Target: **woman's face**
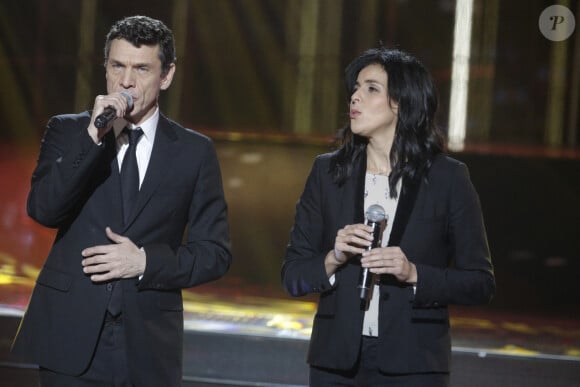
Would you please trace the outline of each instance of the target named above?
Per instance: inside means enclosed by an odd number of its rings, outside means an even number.
[[[388,77],[386,72],[383,67],[377,64],[371,64],[361,70],[358,75],[354,91],[351,97],[350,106],[350,122],[352,133],[369,138],[393,134],[396,128],[398,107],[397,103],[389,99],[387,86],[388,84]]]

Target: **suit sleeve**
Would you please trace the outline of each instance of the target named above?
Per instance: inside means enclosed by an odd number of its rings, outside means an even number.
[[[436,307],[451,304],[480,304],[489,302],[495,291],[495,284],[493,270],[479,198],[470,180],[468,170],[465,164],[458,164],[451,176],[451,184],[448,195],[447,236],[450,266],[446,268],[417,264],[418,280],[415,299],[415,306],[426,307]]]
[[[32,176],[31,187],[27,202],[27,209],[29,216],[44,226],[56,228],[69,220],[74,210],[78,207],[85,197],[87,187],[90,183],[91,174],[98,162],[99,156],[103,153],[104,145],[98,145],[94,143],[83,126],[82,122],[57,116],[49,119],[41,145],[38,161]]]
[[[332,288],[326,273],[324,265],[324,259],[331,247],[323,245],[323,227],[325,223],[322,211],[322,200],[321,173],[322,167],[319,159],[317,159],[306,182],[304,190],[296,206],[295,220],[290,235],[290,241],[287,247],[285,258],[282,269],[282,281],[284,289],[292,296],[301,296],[311,293],[324,292]]]
[[[227,218],[227,207],[223,190],[221,173],[216,153],[211,141],[207,140],[201,152],[196,152],[201,160],[188,210],[186,232],[181,245],[175,249],[169,243],[149,244],[143,246],[146,252],[147,258],[146,270],[139,284],[140,289],[154,289],[163,290],[187,288],[205,283],[219,278],[227,272],[232,260],[230,249],[229,228]],[[175,231],[182,235],[183,229],[176,225]]]

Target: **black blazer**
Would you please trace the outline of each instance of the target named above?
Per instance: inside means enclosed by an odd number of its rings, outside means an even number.
[[[418,281],[415,295],[411,285],[399,282],[392,276],[382,275],[380,287],[378,357],[381,371],[388,373],[448,372],[451,348],[447,305],[452,304],[476,304],[489,302],[495,290],[494,276],[478,196],[469,178],[467,167],[454,159],[441,155],[436,157],[428,175],[428,182],[423,179],[417,183],[404,180],[389,241],[389,246],[400,246],[407,258],[417,266]],[[293,297],[315,292],[321,293],[314,321],[308,357],[309,365],[344,370],[354,367],[359,353],[364,312],[361,308],[357,287],[360,270],[360,261],[354,258],[337,270],[334,286],[330,283],[325,271],[324,258],[333,248],[337,231],[346,225],[364,222],[364,178],[366,171],[366,157],[362,157],[355,168],[354,176],[341,186],[334,184],[329,169],[331,154],[317,156],[297,206],[295,219],[282,271],[283,286]]]
[[[37,166],[34,172],[27,205],[29,215],[44,226],[58,228],[57,236],[39,275],[28,306],[13,345],[14,352],[39,365],[62,373],[78,375],[86,369],[94,351],[111,293],[111,284],[95,284],[83,272],[81,251],[86,247],[109,243],[104,231],[107,225],[115,232],[127,236],[138,246],[143,246],[147,256],[146,270],[141,280],[136,278],[121,280],[124,293],[123,317],[126,330],[129,370],[133,383],[140,386],[181,386],[182,370],[183,313],[181,289],[201,284],[219,278],[228,270],[231,260],[227,213],[218,161],[210,139],[160,116],[150,160],[131,220],[123,227],[118,166],[114,133],[110,131],[99,146],[86,134],[91,112],[57,116],[50,120],[43,140]]]

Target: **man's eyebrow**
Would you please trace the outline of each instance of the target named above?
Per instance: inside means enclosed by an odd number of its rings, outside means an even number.
[[[152,64],[149,62],[140,62],[136,63],[130,64],[131,67],[150,67]],[[125,66],[129,65],[119,60],[112,58],[108,60],[110,63],[117,64]]]

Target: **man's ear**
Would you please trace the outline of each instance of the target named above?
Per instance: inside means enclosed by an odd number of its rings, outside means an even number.
[[[161,85],[160,90],[164,90],[168,89],[172,82],[173,77],[176,69],[175,63],[171,63],[169,69],[164,73],[166,74],[162,74],[161,81]]]

